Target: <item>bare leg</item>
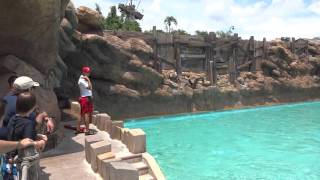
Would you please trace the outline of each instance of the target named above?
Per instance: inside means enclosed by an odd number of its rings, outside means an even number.
[[[93,117],[93,113],[92,112],[88,114],[89,118],[89,122],[91,125]]]
[[[84,121],[85,123],[85,114],[81,114],[81,116],[80,120],[77,121],[77,131],[80,132],[81,121],[82,123]]]
[[[86,129],[85,132],[88,132],[89,130],[89,124],[90,122],[89,121],[90,115],[89,117],[89,118],[85,118],[85,119],[84,123],[85,121],[85,125]],[[87,114],[89,115],[91,114]]]

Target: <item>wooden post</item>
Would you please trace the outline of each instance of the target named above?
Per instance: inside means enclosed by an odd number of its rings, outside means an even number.
[[[234,68],[236,79],[239,73],[238,70],[238,66],[239,64],[237,56],[238,56],[238,48],[239,42],[238,33],[235,33],[234,36],[234,40],[235,38],[236,42],[233,46],[233,55],[235,66],[235,70]]]
[[[175,43],[175,50],[176,66],[176,72],[178,77],[181,76],[182,72],[181,62],[180,51],[180,45],[179,43]]]
[[[217,78],[218,76],[216,66],[216,60],[214,56],[212,56],[213,58],[213,80],[215,85],[217,82]]]
[[[156,26],[153,26],[153,35],[156,39],[157,35],[157,31]]]
[[[235,51],[235,47],[233,50],[233,55],[229,62],[229,81],[233,84],[235,83],[236,79],[236,69],[235,58],[236,60],[235,55],[236,55]]]
[[[309,41],[307,39],[306,46],[306,53],[307,61],[309,61]]]
[[[291,51],[294,55],[295,53],[295,39],[296,38],[292,37],[291,44]]]
[[[211,58],[210,55],[210,47],[206,47],[204,48],[205,50],[205,64],[204,62],[205,66],[204,69],[208,74],[209,72],[209,68],[210,70],[209,66],[209,62]]]
[[[157,33],[156,26],[153,26],[153,36],[154,40],[153,49],[153,56],[154,62],[156,69],[159,73],[162,73],[162,64],[160,58],[159,59],[158,54]]]
[[[251,63],[252,61],[250,68],[251,66],[250,70],[251,72],[255,72],[256,71],[257,61],[256,63],[255,52],[255,45],[254,36],[251,36],[250,39],[250,47],[249,49],[251,58],[250,56]]]
[[[205,61],[206,66],[205,70],[207,71],[207,76],[208,74],[207,78],[211,78],[209,76],[210,72],[210,68],[209,61],[211,61],[213,58],[213,47],[214,41],[216,38],[216,34],[213,32],[209,32],[209,34],[207,38],[206,37],[206,41],[209,45],[210,46],[206,47],[206,63]]]
[[[213,61],[208,62],[210,63],[209,66],[209,74],[211,86],[213,86],[215,82],[214,81],[213,67],[214,63]]]
[[[266,39],[264,36],[263,41],[263,58],[266,59],[267,55],[266,41]]]

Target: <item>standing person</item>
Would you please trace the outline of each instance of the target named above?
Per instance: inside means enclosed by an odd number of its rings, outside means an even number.
[[[1,127],[0,130],[0,158],[0,167],[2,170],[0,174],[0,180],[4,179],[3,178],[3,175],[5,175],[5,170],[7,170],[7,165],[8,165],[5,154],[4,156],[4,153],[7,153],[11,151],[23,149],[29,146],[33,146],[37,145],[36,148],[41,149],[43,149],[45,145],[46,144],[41,143],[40,141],[36,142],[28,138],[26,138],[20,141],[5,141],[7,140],[8,130],[6,127]],[[0,106],[0,113],[1,115],[4,114],[4,110],[5,108],[1,101]],[[12,169],[12,175],[17,175],[15,171],[15,166],[13,163]],[[11,166],[12,164],[12,163],[10,164]]]
[[[26,138],[20,141],[7,141],[7,137],[8,133],[9,133],[7,128],[0,128],[0,157],[1,155],[2,154],[7,153],[14,150],[21,149],[25,148],[32,145],[33,145],[37,144],[32,140],[28,138]],[[1,102],[0,105],[0,114],[2,115],[4,112],[5,108],[3,104]],[[44,147],[40,147],[38,148],[42,148]],[[0,167],[2,167],[1,165]]]
[[[81,133],[80,128],[81,122],[85,121],[86,130],[85,128],[85,133],[86,135],[90,135],[94,133],[93,132],[89,130],[89,123],[93,122],[92,121],[93,106],[92,97],[92,85],[91,81],[89,77],[91,72],[91,69],[88,67],[86,66],[82,68],[82,74],[79,79],[78,82],[79,87],[80,91],[80,96],[79,101],[81,108],[81,116],[80,123],[78,120],[77,125],[77,132],[75,133]],[[88,118],[86,118],[86,115],[88,115]]]
[[[15,95],[15,91],[13,86],[14,82],[18,77],[15,75],[13,75],[8,78],[9,92],[3,97],[2,101],[4,101],[1,103],[5,104],[5,115],[2,120],[1,127],[6,127],[11,116],[12,117],[15,113],[15,111],[10,111],[11,107],[15,106],[16,97]]]
[[[19,93],[26,92],[32,92],[35,88],[39,86],[39,83],[34,81],[29,77],[25,76],[21,76],[21,77],[16,78],[11,86],[9,81],[11,77],[10,77],[8,81],[11,88],[10,92],[5,96],[3,98],[3,102],[5,105],[5,112],[3,122],[3,127],[6,127],[9,122],[10,118],[16,114],[16,105],[17,97]],[[34,112],[30,114],[31,119],[41,124],[44,121],[46,121],[47,130],[50,134],[52,132],[54,128],[54,124],[52,118],[50,118],[46,112],[42,112],[42,113],[38,112]]]
[[[35,141],[35,146],[38,150],[33,147],[25,148],[27,149],[11,152],[8,156],[8,162],[11,162],[16,155],[18,155],[17,162],[21,176],[21,179],[32,179],[37,180],[39,176],[39,150],[42,151],[46,143],[47,139],[46,135],[37,134],[37,130],[36,127],[37,123],[29,116],[33,113],[36,108],[36,97],[30,92],[24,92],[17,95],[16,108],[16,114],[9,120],[8,129],[8,140],[15,141],[19,141],[25,138],[31,139]],[[13,174],[8,174],[9,179]]]

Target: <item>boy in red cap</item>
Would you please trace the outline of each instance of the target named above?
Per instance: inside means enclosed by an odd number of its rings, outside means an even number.
[[[88,67],[86,66],[82,68],[82,74],[79,79],[78,83],[80,91],[80,98],[79,100],[81,108],[81,121],[77,123],[77,133],[80,133],[80,125],[82,121],[84,121],[86,126],[85,133],[86,135],[90,135],[94,133],[90,131],[89,130],[89,123],[92,122],[93,105],[92,100],[92,84],[89,78],[91,71],[92,70]],[[88,119],[85,117],[87,113],[88,117],[89,115]]]

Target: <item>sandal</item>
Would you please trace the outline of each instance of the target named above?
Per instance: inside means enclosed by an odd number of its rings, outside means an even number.
[[[78,131],[76,129],[75,133],[76,135],[79,134],[84,133],[84,131],[80,131],[82,130]]]
[[[90,130],[86,132],[85,133],[86,137],[88,135],[93,135],[97,133],[91,130]]]

